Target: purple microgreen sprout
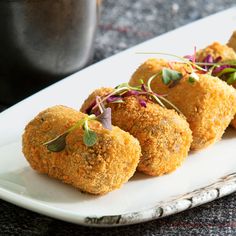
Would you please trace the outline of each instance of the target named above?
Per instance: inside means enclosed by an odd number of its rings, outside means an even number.
[[[109,103],[114,103],[118,101],[122,100],[122,97],[117,95],[112,95],[106,99],[106,102]]]
[[[109,107],[107,108],[105,108],[102,113],[98,116],[97,115],[97,120],[101,123],[103,127],[109,130],[112,130],[111,115],[111,108]]]
[[[139,103],[141,106],[146,108],[147,106],[147,104],[145,100],[143,99],[139,99],[139,101],[138,99]]]
[[[222,59],[221,57],[217,57],[215,60],[211,55],[207,55],[204,59],[203,62],[197,62],[197,64],[207,68],[208,72],[208,74],[219,77],[220,78],[225,81],[230,85],[234,83],[235,81],[236,66],[236,62],[235,60],[220,62]]]
[[[123,87],[123,85],[120,87],[117,86],[114,90],[114,91],[105,96],[101,98],[101,103],[105,103],[107,100],[109,98],[118,94],[122,92],[125,92],[129,90],[129,88],[127,87]],[[91,109],[92,111],[96,109],[98,106],[98,104],[94,104],[96,105]]]
[[[147,92],[147,88],[145,84],[143,83],[142,82],[141,89],[142,91]]]
[[[204,63],[214,63],[214,60],[211,54],[208,54],[203,60]]]
[[[130,90],[126,92],[121,96],[123,97],[134,96],[139,95],[139,92],[136,90]]]
[[[185,55],[183,58],[187,59],[192,62],[194,61],[194,55]]]

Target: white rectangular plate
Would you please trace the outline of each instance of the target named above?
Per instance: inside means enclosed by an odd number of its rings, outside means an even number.
[[[225,43],[236,28],[236,7],[193,23],[148,41],[109,58],[78,72],[69,77],[30,97],[5,111],[0,114],[0,198],[30,210],[63,220],[84,225],[101,226],[114,226],[141,222],[169,215],[204,203],[234,192],[236,188],[236,159],[235,152],[236,130],[228,129],[222,140],[213,146],[197,153],[191,153],[183,165],[176,172],[160,177],[149,177],[138,173],[120,189],[99,197],[81,193],[72,187],[37,173],[30,168],[21,151],[21,135],[26,124],[40,111],[52,105],[61,104],[76,108],[79,108],[83,101],[94,88],[113,86],[129,80],[130,76],[139,65],[150,56],[146,55],[139,55],[135,53],[148,51],[157,52],[168,52],[179,55],[191,54],[195,45],[199,49],[215,41]]]

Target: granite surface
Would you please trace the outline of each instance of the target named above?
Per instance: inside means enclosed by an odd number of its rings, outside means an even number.
[[[4,201],[0,201],[0,235],[100,235],[159,235],[236,235],[236,193],[231,195],[196,208],[162,219],[131,226],[127,226],[116,228],[89,228],[71,224],[40,215],[15,206]],[[120,0],[103,0],[103,7],[101,13],[99,28],[95,42],[95,53],[93,63],[114,54],[136,44],[203,17],[216,12],[230,7],[235,4],[235,0],[208,0],[194,0],[190,1],[184,0],[134,0],[130,1]],[[0,110],[5,108],[0,105]]]

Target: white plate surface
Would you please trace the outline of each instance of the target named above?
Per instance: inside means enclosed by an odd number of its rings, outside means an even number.
[[[184,164],[176,172],[160,177],[149,177],[138,173],[120,189],[99,197],[83,194],[72,187],[37,173],[30,168],[21,151],[21,135],[26,124],[40,111],[52,105],[61,104],[76,108],[79,108],[83,101],[91,91],[102,86],[113,86],[129,80],[130,76],[139,65],[150,56],[136,54],[136,52],[169,52],[179,55],[191,54],[194,47],[201,48],[215,41],[225,43],[231,35],[232,31],[236,29],[236,7],[226,11],[213,15],[148,41],[100,62],[76,73],[69,77],[30,97],[5,111],[0,114],[0,198],[33,211],[67,221],[85,225],[102,226],[112,226],[136,223],[169,215],[204,203],[226,195],[236,190],[236,158],[235,153],[236,131],[232,129],[228,129],[223,139],[215,145],[200,152],[190,154]]]

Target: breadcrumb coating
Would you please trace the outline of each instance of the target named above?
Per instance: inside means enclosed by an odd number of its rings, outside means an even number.
[[[223,45],[217,42],[215,42],[212,44],[201,50],[197,53],[197,60],[200,61],[202,61],[209,53],[215,60],[217,57],[221,57],[221,60],[222,62],[227,61],[236,60],[236,52],[235,54],[236,46],[236,30],[231,37],[227,45]],[[236,116],[233,117],[235,118],[231,121],[231,125],[235,128],[236,128]],[[232,86],[236,88],[236,83],[235,82]]]
[[[86,115],[73,109],[62,106],[54,106],[38,114],[26,127],[23,136],[23,152],[27,160],[30,164],[32,168],[39,172],[60,180],[77,188],[85,192],[96,194],[104,194],[120,187],[132,177],[135,171],[139,161],[141,153],[141,149],[138,140],[126,132],[117,127],[113,127],[112,131],[104,129],[100,123],[96,121],[89,121],[90,128],[95,131],[98,137],[97,143],[91,147],[87,147],[82,141],[83,131],[81,127],[68,134],[66,141],[66,146],[64,150],[60,152],[52,152],[48,150],[44,143],[52,139],[61,134],[78,121],[86,116]]]
[[[179,108],[186,117],[192,131],[193,137],[193,141],[191,147],[192,150],[198,150],[206,147],[220,140],[225,130],[236,113],[236,93],[232,86],[227,85],[226,82],[220,80],[220,79],[204,74],[199,74],[199,81],[196,81],[192,84],[188,82],[189,78],[186,74],[175,87],[170,88],[162,82],[160,77],[154,80],[151,85],[154,91],[160,94],[167,94],[166,98]],[[139,67],[133,75],[130,81],[130,86],[135,86],[139,84],[140,78],[146,83],[150,77],[158,72],[164,67],[169,67],[168,61],[156,59],[149,59]],[[184,67],[180,64],[177,63],[172,65],[176,71],[181,71]]]
[[[202,61],[209,55],[210,55],[215,59],[219,57],[221,57],[221,61],[225,61],[234,60],[236,59],[236,55],[233,49],[230,47],[226,45],[220,44],[219,42],[215,42],[205,48],[198,51],[196,57],[197,61]]]
[[[111,103],[108,105],[112,110],[112,124],[115,125],[128,132],[138,139],[140,143],[142,151],[142,155],[138,166],[138,170],[152,176],[159,176],[173,171],[183,163],[189,151],[192,140],[191,130],[185,118],[179,115],[173,110],[167,109],[146,100],[147,104],[147,107],[141,107],[138,101],[139,97],[132,96],[124,98],[124,103]],[[111,88],[102,88],[94,91],[82,105],[81,110],[83,112],[87,109],[94,100],[96,96],[100,95],[101,96],[113,91]],[[140,97],[145,100],[145,97]]]

